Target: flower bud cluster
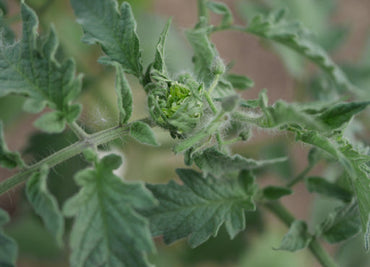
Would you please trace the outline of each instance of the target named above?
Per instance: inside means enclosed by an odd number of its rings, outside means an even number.
[[[190,74],[181,74],[176,81],[166,80],[168,81],[163,81],[163,80],[152,83],[148,92],[148,103],[150,115],[157,124],[162,127],[170,130],[170,133],[173,138],[184,138],[198,125],[203,113],[203,85],[198,83]]]

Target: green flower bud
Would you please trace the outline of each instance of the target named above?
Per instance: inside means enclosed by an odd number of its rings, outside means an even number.
[[[160,126],[166,129],[169,129],[172,137],[184,137],[194,129],[198,124],[203,113],[203,102],[202,98],[203,92],[203,86],[198,83],[188,74],[184,74],[179,77],[178,81],[166,83],[160,82],[152,83],[150,87],[151,88],[148,94],[148,101],[149,111],[154,121]]]

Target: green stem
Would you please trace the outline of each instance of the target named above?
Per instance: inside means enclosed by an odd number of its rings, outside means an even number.
[[[89,136],[89,134],[88,134],[75,122],[71,123],[70,122],[69,126],[71,129],[80,140],[83,140],[88,138]]]
[[[199,22],[201,22],[202,26],[206,26],[208,22],[209,18],[209,15],[208,10],[206,4],[206,0],[198,0],[198,12]],[[206,19],[202,24],[201,17],[202,18],[203,17]]]
[[[337,265],[329,254],[325,251],[321,245],[314,236],[313,236],[308,248],[309,248],[310,251],[320,263],[323,267],[336,267]],[[267,208],[277,217],[288,227],[292,224],[295,220],[294,216],[279,202],[277,201],[273,201],[275,202],[271,202],[265,203],[265,207]]]
[[[29,178],[32,173],[40,169],[42,165],[46,165],[50,168],[67,160],[79,154],[89,147],[95,147],[99,145],[107,143],[121,137],[123,135],[127,134],[129,129],[129,125],[122,127],[115,127],[105,130],[101,131],[97,133],[86,136],[86,138],[60,150],[55,153],[32,165],[27,167],[22,170],[17,174],[11,177],[0,183],[0,195],[6,192],[12,188],[25,181]]]
[[[292,180],[289,182],[288,182],[286,186],[288,187],[292,187],[296,184],[298,183],[305,178],[307,174],[311,171],[314,166],[314,164],[309,164],[303,171]]]

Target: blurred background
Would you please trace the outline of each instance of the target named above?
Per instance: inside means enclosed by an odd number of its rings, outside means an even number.
[[[362,90],[361,94],[370,97],[370,0],[224,0],[234,13],[236,23],[244,24],[258,12],[264,13],[283,7],[289,9],[289,18],[300,21],[315,34],[317,40],[343,68],[353,83]],[[212,39],[225,63],[234,62],[233,72],[246,75],[255,81],[255,86],[242,94],[246,98],[255,98],[263,88],[267,88],[271,104],[278,99],[300,102],[331,99],[330,87],[314,67],[301,57],[283,47],[238,32],[221,32],[214,35]],[[253,213],[247,213],[247,229],[231,241],[222,228],[219,235],[192,251],[183,240],[170,246],[165,246],[160,239],[156,239],[158,253],[149,257],[158,267],[184,267],[251,266],[261,267],[318,266],[307,250],[294,253],[275,251],[287,230],[282,224],[263,210],[258,209]],[[40,19],[40,32],[46,32],[51,22],[55,25],[64,53],[76,60],[78,73],[84,73],[83,91],[80,100],[84,108],[80,123],[89,131],[93,132],[114,126],[117,122],[117,116],[113,69],[100,65],[96,62],[102,51],[96,46],[89,46],[80,42],[82,31],[76,21],[68,0],[26,0],[27,4],[35,9]],[[173,16],[173,24],[170,32],[166,57],[170,72],[175,76],[181,70],[191,70],[192,51],[184,36],[184,29],[194,26],[197,20],[197,0],[130,0],[136,18],[145,67],[152,60],[157,39],[167,19]],[[19,243],[19,267],[68,266],[68,247],[59,248],[25,200],[23,188],[19,187],[0,197],[0,206],[10,213],[12,220],[5,231]],[[22,112],[24,98],[11,96],[0,99],[0,118],[5,124],[5,137],[10,149],[21,151],[28,162],[36,161],[76,141],[71,131],[56,135],[49,135],[38,132],[32,125],[37,116]],[[155,128],[161,147],[155,148],[141,145],[127,139],[117,141],[109,147],[124,156],[124,165],[120,172],[128,180],[138,180],[155,183],[163,183],[176,178],[174,168],[184,167],[182,155],[174,156],[171,150],[172,142],[167,133]],[[254,158],[268,158],[289,155],[289,161],[258,172],[258,184],[281,184],[300,173],[307,165],[309,147],[294,143],[292,136],[285,134],[273,134],[257,130],[249,143],[232,148],[235,153]],[[283,203],[300,219],[308,220],[311,229],[325,218],[329,210],[338,205],[335,201],[309,194],[303,184],[295,186],[295,194],[283,199]],[[76,157],[54,168],[49,177],[49,188],[57,197],[60,205],[78,190],[73,180],[74,173],[88,165],[82,157]],[[365,253],[359,235],[344,245],[325,246],[342,266],[370,266],[370,255]],[[370,123],[366,113],[353,121],[348,136],[355,141],[369,143]],[[133,77],[128,77],[134,93],[134,120],[147,115],[145,93]],[[9,8],[7,20],[18,34],[21,30],[18,0],[5,0]],[[324,174],[329,180],[340,175],[335,164],[319,163],[309,174]],[[0,181],[12,175],[10,171],[0,169]],[[215,22],[219,18],[211,17]]]

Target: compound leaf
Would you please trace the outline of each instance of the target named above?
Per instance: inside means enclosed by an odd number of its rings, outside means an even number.
[[[149,229],[149,225],[146,219],[137,213],[134,209],[145,208],[154,204],[155,200],[149,191],[140,183],[127,183],[112,173],[122,162],[119,156],[111,154],[96,162],[95,169],[86,169],[79,172],[75,177],[77,183],[81,188],[77,195],[68,200],[64,207],[65,216],[74,217],[74,221],[70,238],[70,244],[72,251],[70,261],[72,266],[149,266],[144,253],[153,251],[154,247]]]
[[[178,169],[177,173],[184,185],[180,185],[172,181],[165,185],[147,185],[147,187],[160,202],[159,206],[153,209],[148,209],[140,211],[150,220],[151,231],[154,236],[163,235],[165,243],[171,243],[181,238],[188,237],[188,241],[191,247],[196,247],[208,240],[211,235],[216,236],[221,225],[225,224],[227,230],[231,238],[245,228],[245,210],[254,211],[255,207],[253,200],[255,189],[254,179],[244,179],[246,176],[241,176],[239,180],[217,180],[213,176],[209,175],[203,179],[202,174],[190,169]]]
[[[17,255],[18,253],[18,248],[16,243],[13,239],[9,237],[3,232],[2,228],[0,228],[0,266],[9,267],[15,267]],[[7,223],[9,221],[9,217],[7,213],[4,210],[0,209],[0,227]]]
[[[370,161],[370,156],[362,154],[354,149],[350,143],[344,139],[339,137],[335,140],[325,137],[314,131],[303,131],[301,130],[296,132],[297,139],[320,148],[334,157],[343,167],[351,179],[357,200],[359,209],[366,250],[368,250],[370,245],[370,169],[367,165]]]
[[[252,159],[246,158],[242,156],[237,154],[232,156],[227,155],[219,151],[215,148],[208,148],[201,153],[194,156],[194,161],[201,170],[206,173],[210,173],[218,177],[220,177],[227,173],[243,170],[251,170],[262,167],[268,165],[279,163],[286,160],[286,158],[279,158],[268,160],[263,160],[259,161]]]
[[[18,166],[24,166],[24,163],[19,154],[20,153],[9,151],[5,142],[4,138],[3,129],[3,124],[1,120],[0,123],[0,166],[6,168],[10,168],[8,169],[14,168]]]
[[[106,56],[100,58],[99,62],[106,64],[111,64],[116,61],[121,64],[125,72],[132,74],[141,79],[142,75],[141,53],[139,47],[139,40],[136,31],[136,22],[129,4],[125,2],[118,8],[117,0],[71,0],[72,6],[77,17],[77,21],[82,25],[84,32],[83,41],[89,44],[99,43]]]
[[[26,102],[25,109],[30,112],[39,112],[47,105],[52,109],[56,110],[53,115],[45,114],[47,117],[37,123],[37,127],[49,132],[61,132],[65,127],[65,123],[70,123],[77,119],[81,109],[79,105],[70,103],[79,95],[81,84],[81,77],[75,77],[75,63],[70,59],[60,63],[55,57],[58,46],[58,41],[52,26],[47,38],[41,40],[37,35],[38,19],[33,10],[29,8],[26,4],[22,3],[21,13],[23,29],[22,38],[19,42],[10,45],[5,41],[0,46],[0,97],[12,94],[26,95],[32,102]],[[52,123],[54,127],[49,127],[48,123]]]
[[[311,237],[308,232],[307,228],[307,224],[303,221],[295,220],[291,225],[287,234],[284,236],[280,246],[277,250],[284,250],[293,252],[306,248],[309,244],[312,238]]]
[[[115,88],[117,96],[118,105],[119,113],[119,122],[121,125],[125,123],[130,119],[132,112],[133,99],[132,98],[132,92],[129,84],[126,78],[122,68],[120,64],[115,64],[116,70],[116,81]]]
[[[352,90],[352,85],[342,70],[335,64],[322,47],[320,47],[317,43],[313,41],[313,37],[309,35],[308,30],[298,23],[289,21],[285,19],[285,10],[282,9],[267,15],[258,15],[252,18],[247,27],[246,31],[266,39],[271,40],[290,48],[291,49],[304,56],[320,67],[330,78],[335,83],[338,88],[348,90]]]
[[[156,146],[158,146],[158,144],[154,134],[149,125],[145,123],[138,121],[134,122],[130,125],[130,135],[139,142],[145,144]]]
[[[58,206],[56,198],[51,194],[47,187],[47,178],[49,171],[48,166],[43,166],[39,172],[34,173],[28,181],[26,187],[26,194],[28,199],[35,211],[42,219],[46,227],[53,235],[57,241],[60,246],[63,244],[64,222],[64,218]]]

